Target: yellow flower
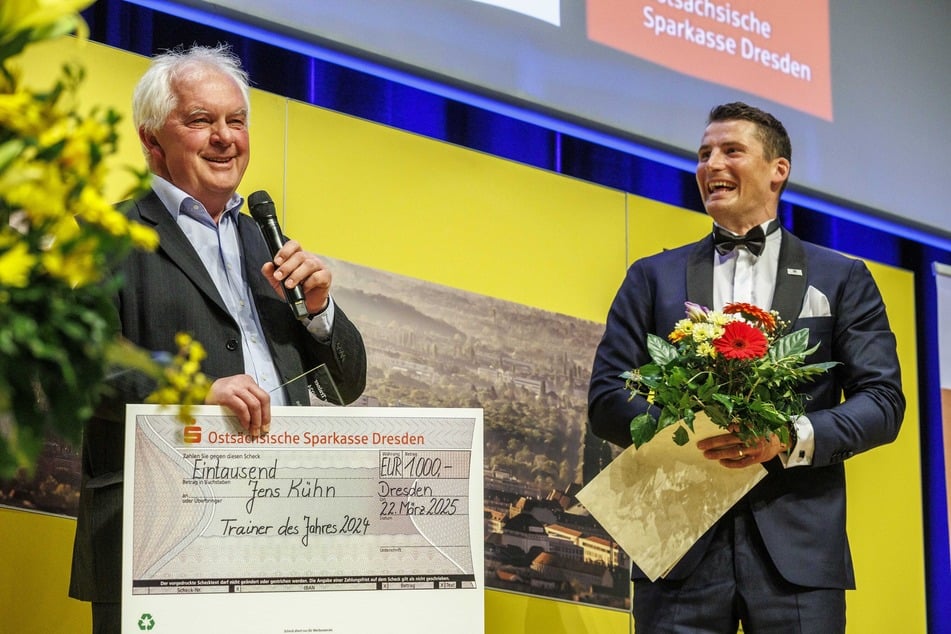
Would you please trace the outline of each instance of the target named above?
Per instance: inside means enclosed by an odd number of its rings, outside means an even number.
[[[0,44],[13,40],[23,31],[34,31],[31,41],[53,37],[77,31],[80,37],[84,39],[88,36],[88,28],[78,13],[92,4],[94,0],[4,0],[0,5]]]
[[[71,216],[64,216],[48,229],[48,236],[51,246],[71,240],[77,237],[81,232],[80,227],[75,218]]]
[[[135,246],[141,250],[154,251],[157,247],[159,243],[159,238],[157,232],[149,227],[136,222],[130,222],[128,225],[129,236]]]
[[[37,257],[30,253],[27,244],[20,242],[15,244],[8,250],[0,254],[0,285],[21,288],[26,287],[29,281],[30,273],[37,261]]]
[[[108,211],[104,211],[98,223],[107,231],[114,236],[126,236],[129,232],[129,222],[127,217],[119,211],[110,207]]]
[[[164,369],[160,383],[156,390],[146,398],[146,402],[167,405],[177,404],[181,406],[178,417],[185,423],[191,419],[191,405],[203,403],[210,386],[208,379],[200,370],[199,363],[205,356],[205,351],[199,342],[193,340],[190,335],[180,332],[175,336],[175,342],[179,349],[171,364]]]
[[[32,160],[28,153],[24,151],[24,156],[0,177],[0,195],[11,208],[22,209],[35,224],[67,215],[66,201],[69,195],[69,185],[63,181],[62,176],[55,166],[44,162]]]
[[[678,321],[673,331],[670,333],[669,338],[674,343],[678,342],[691,336],[694,326],[694,322],[688,318]]]
[[[146,399],[147,403],[166,405],[172,405],[177,403],[177,393],[171,386],[158,389],[151,394]]]
[[[73,121],[68,125],[63,138],[65,142],[58,160],[63,167],[77,178],[84,180],[104,178],[105,173],[104,166],[100,161],[93,162],[93,148],[107,146],[110,142],[111,131],[107,125],[91,117],[81,121],[78,126]],[[47,145],[45,138],[41,138],[41,145]]]
[[[31,93],[21,91],[10,94],[0,94],[0,125],[25,136],[33,137],[41,133],[45,128],[45,122],[40,104]]]
[[[42,148],[48,148],[69,139],[74,133],[72,122],[67,117],[57,117],[52,120],[47,122],[47,127],[41,131],[37,138],[37,144]]]
[[[57,249],[52,249],[42,254],[41,259],[44,268],[50,275],[67,283],[71,288],[76,289],[98,281],[101,277],[101,273],[96,255],[99,242],[94,238],[88,238],[82,243],[72,248],[67,253]]]
[[[710,341],[719,337],[722,333],[722,328],[710,323],[699,323],[694,325],[692,336],[693,336],[693,340],[699,343]]]

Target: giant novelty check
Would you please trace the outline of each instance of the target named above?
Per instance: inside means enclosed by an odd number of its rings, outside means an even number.
[[[270,432],[256,439],[244,433],[224,409],[206,406],[195,408],[193,423],[184,426],[172,408],[130,406],[127,415],[123,548],[123,632],[244,632],[257,634],[407,632],[448,631],[483,632],[483,587],[482,409],[450,409],[298,407],[274,407]]]

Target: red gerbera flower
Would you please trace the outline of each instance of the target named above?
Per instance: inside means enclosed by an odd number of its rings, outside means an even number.
[[[724,358],[731,359],[756,359],[764,356],[768,349],[768,341],[765,334],[758,329],[744,322],[737,321],[728,323],[724,329],[724,334],[719,338],[713,341],[713,345]]]
[[[752,304],[739,302],[726,305],[723,309],[724,314],[740,314],[748,319],[759,323],[766,332],[772,332],[776,326],[776,321],[775,317],[772,313]]]

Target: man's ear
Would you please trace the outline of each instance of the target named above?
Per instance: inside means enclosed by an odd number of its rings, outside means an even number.
[[[788,180],[791,168],[789,160],[783,157],[779,157],[773,160],[773,177],[772,182],[780,187]]]
[[[147,131],[143,128],[139,128],[138,133],[142,145],[151,153],[156,149],[161,151],[161,147],[157,138],[153,133]]]

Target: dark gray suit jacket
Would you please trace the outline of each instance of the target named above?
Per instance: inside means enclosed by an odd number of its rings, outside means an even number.
[[[881,295],[864,263],[805,242],[783,230],[777,282],[772,309],[776,309],[793,330],[810,328],[810,345],[821,344],[808,362],[837,361],[842,364],[805,387],[807,414],[815,430],[815,453],[810,467],[784,469],[777,458],[766,465],[769,473],[746,497],[767,550],[781,575],[792,583],[811,587],[854,588],[854,575],[846,533],[845,459],[897,438],[906,403],[901,388],[895,337],[890,329]],[[713,300],[713,241],[709,238],[635,262],[628,271],[608,314],[606,329],[595,358],[589,394],[589,419],[593,433],[623,447],[630,445],[629,422],[648,407],[643,397],[630,400],[619,373],[649,363],[645,337],[650,332],[665,338],[685,315],[685,300],[709,307]],[[666,578],[683,578],[696,568],[706,549],[712,528],[682,559]],[[831,314],[799,318],[809,286],[827,297]],[[635,567],[634,580],[647,578]]]
[[[157,230],[161,241],[156,253],[133,252],[120,266],[125,281],[116,299],[122,336],[149,351],[176,351],[174,337],[179,331],[191,334],[208,352],[201,369],[211,379],[245,373],[240,333],[199,257],[180,228],[153,192],[134,204],[129,217]],[[153,381],[138,373],[126,372],[112,376],[97,413],[84,427],[82,459],[82,487],[73,557],[70,597],[97,602],[120,601],[121,560],[122,478],[124,447],[124,404],[142,402],[155,386]],[[366,357],[361,335],[339,306],[335,306],[335,320],[329,344],[318,343],[294,316],[284,300],[278,297],[259,270],[271,257],[255,221],[241,213],[238,224],[245,274],[282,383],[320,364],[326,364],[345,403],[353,402],[365,389]],[[289,405],[309,405],[308,387],[302,380],[284,387]]]

